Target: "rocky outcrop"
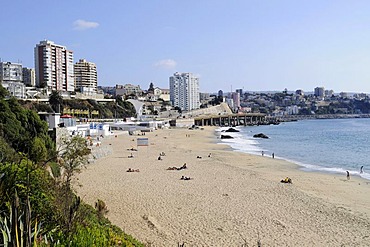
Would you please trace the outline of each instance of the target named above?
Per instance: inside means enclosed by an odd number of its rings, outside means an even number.
[[[262,133],[257,134],[253,135],[254,138],[262,138],[266,139],[270,138],[266,135]]]
[[[240,131],[233,128],[230,128],[224,131],[225,132],[240,132]]]
[[[232,136],[228,135],[221,135],[221,139],[234,139]]]

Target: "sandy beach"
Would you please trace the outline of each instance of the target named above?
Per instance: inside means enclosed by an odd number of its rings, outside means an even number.
[[[158,130],[148,133],[144,136],[131,136],[119,132],[116,137],[103,138],[101,147],[109,155],[98,159],[79,174],[74,188],[83,199],[93,206],[98,198],[105,202],[109,210],[107,217],[126,232],[149,246],[175,246],[179,243],[185,243],[185,246],[255,246],[259,243],[263,246],[370,246],[370,182],[354,176],[348,181],[345,174],[326,174],[302,171],[294,164],[267,156],[258,156],[232,151],[228,146],[216,144],[213,127],[207,127],[203,130],[173,129]],[[136,138],[145,137],[149,139],[149,146],[136,147]],[[284,184],[279,181],[288,176],[292,179],[293,184]],[[167,170],[168,167],[180,167],[186,163],[187,169],[175,170]],[[139,172],[125,172],[128,168],[141,170]],[[157,159],[161,152],[165,153],[161,160]],[[182,176],[190,177],[190,180],[180,180]],[[130,151],[131,146],[139,151]],[[127,158],[132,154],[134,158]]]

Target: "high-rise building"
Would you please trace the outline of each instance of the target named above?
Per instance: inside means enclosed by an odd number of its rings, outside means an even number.
[[[323,87],[318,87],[314,88],[314,95],[317,97],[324,97],[325,95],[325,88]]]
[[[195,109],[199,109],[200,107],[199,83],[199,78],[195,77],[192,73],[180,73],[176,72],[174,75],[169,78],[170,88],[170,100],[173,106],[178,107],[184,111],[189,111]]]
[[[236,89],[236,93],[239,93],[240,98],[244,97],[243,96],[243,89]]]
[[[68,50],[65,46],[58,45],[51,41],[45,40],[36,45],[35,50],[35,59],[36,81],[36,86],[40,87],[47,88],[48,93],[54,90],[59,91],[66,92],[64,91],[73,92],[74,90],[74,79],[73,52]]]
[[[74,73],[75,85],[77,91],[78,89],[81,93],[90,94],[96,94],[97,92],[97,72],[95,63],[89,62],[88,62],[84,59],[80,59],[74,66]]]
[[[240,107],[240,93],[236,92],[234,93],[232,93],[232,98],[234,103],[233,110],[237,112]]]
[[[22,69],[23,79],[23,83],[28,86],[36,86],[35,69],[23,67]]]

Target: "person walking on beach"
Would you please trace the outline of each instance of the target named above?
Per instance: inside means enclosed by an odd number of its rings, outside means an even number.
[[[363,166],[361,166],[360,170],[360,174],[364,173],[363,172]]]
[[[274,155],[275,156],[273,152],[272,154],[272,158],[274,159]]]
[[[347,175],[347,180],[350,180],[350,176],[349,171],[346,171]]]
[[[262,156],[264,156],[264,151],[261,152]]]

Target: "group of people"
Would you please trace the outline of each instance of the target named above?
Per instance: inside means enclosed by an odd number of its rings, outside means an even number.
[[[271,156],[274,160],[275,157],[275,154],[273,153],[272,152]],[[263,151],[261,151],[261,155],[264,156],[265,152]]]
[[[140,170],[139,169],[135,169],[127,168],[129,169],[125,172],[140,172]]]
[[[349,171],[346,171],[347,180],[350,180],[350,175]],[[364,169],[363,171],[364,166],[361,166],[360,169],[360,174],[363,174],[364,173]]]

